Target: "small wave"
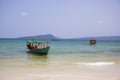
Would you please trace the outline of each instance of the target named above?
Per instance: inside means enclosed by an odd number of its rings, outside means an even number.
[[[76,64],[84,65],[97,66],[110,65],[112,65],[116,63],[114,62],[91,62],[89,63],[78,63]]]

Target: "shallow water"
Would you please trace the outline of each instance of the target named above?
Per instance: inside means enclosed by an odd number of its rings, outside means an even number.
[[[0,40],[0,46],[1,44],[0,53],[0,80],[27,80],[25,79],[32,80],[120,80],[120,41],[97,41],[97,44],[92,46],[89,45],[89,41],[49,41],[49,43],[51,47],[49,52],[48,55],[44,56],[34,55],[26,52],[28,51],[28,50],[26,46],[26,40]]]

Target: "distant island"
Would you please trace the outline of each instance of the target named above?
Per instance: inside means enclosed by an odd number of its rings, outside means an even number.
[[[50,40],[54,41],[65,40],[89,40],[93,39],[98,40],[120,40],[120,36],[110,36],[96,37],[92,37],[78,38],[69,38],[65,39],[56,37],[51,34],[47,34],[45,35],[41,35],[29,36],[21,37],[17,39],[31,39],[44,40]]]
[[[21,37],[18,39],[30,39],[43,40],[60,40],[60,38],[58,38],[50,34],[45,34],[47,35],[41,35],[29,36]]]
[[[25,40],[31,39],[42,40],[56,41],[60,41],[64,40],[68,41],[66,40],[72,40],[70,41],[75,40],[93,40],[91,39],[98,40],[113,40],[120,41],[120,36],[107,36],[95,37],[91,37],[77,38],[66,38],[66,39],[55,37],[54,35],[50,34],[47,34],[43,35],[39,35],[31,36],[27,36],[15,38],[0,38],[1,39],[7,39],[11,40],[12,39]]]

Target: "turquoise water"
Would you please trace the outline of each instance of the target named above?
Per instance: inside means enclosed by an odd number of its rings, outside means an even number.
[[[110,62],[119,63],[120,61],[120,41],[97,41],[97,44],[95,45],[89,45],[89,41],[58,41],[54,42],[51,42],[52,47],[49,55],[51,59],[52,58],[55,61],[57,61],[69,63],[86,63],[101,62]]]
[[[97,41],[97,44],[95,45],[89,45],[89,41],[49,41],[49,43],[51,47],[49,52],[47,56],[43,56],[35,55],[27,53],[28,50],[26,46],[26,40],[0,40],[0,64],[1,62],[0,66],[4,66],[2,64],[10,63],[12,62],[17,66],[19,62],[21,65],[21,66],[25,64],[26,63],[34,63],[35,61],[40,62],[48,62],[59,63],[63,63],[67,65],[68,64],[73,64],[90,63],[94,63],[98,62],[102,63],[106,62],[107,63],[111,62],[117,64],[119,64],[120,62],[120,41]],[[9,65],[8,66],[9,68]]]
[[[48,55],[45,56],[41,56],[28,53],[28,50],[26,46],[26,40],[0,40],[0,80],[119,80],[120,78],[120,41],[97,41],[97,44],[95,45],[89,45],[89,41],[49,41],[50,47],[51,45]]]

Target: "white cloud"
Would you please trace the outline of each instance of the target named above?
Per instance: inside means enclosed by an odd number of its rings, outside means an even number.
[[[21,15],[24,16],[28,15],[28,13],[26,12],[22,12]]]
[[[102,20],[98,20],[97,23],[100,24],[104,24],[104,21]]]

